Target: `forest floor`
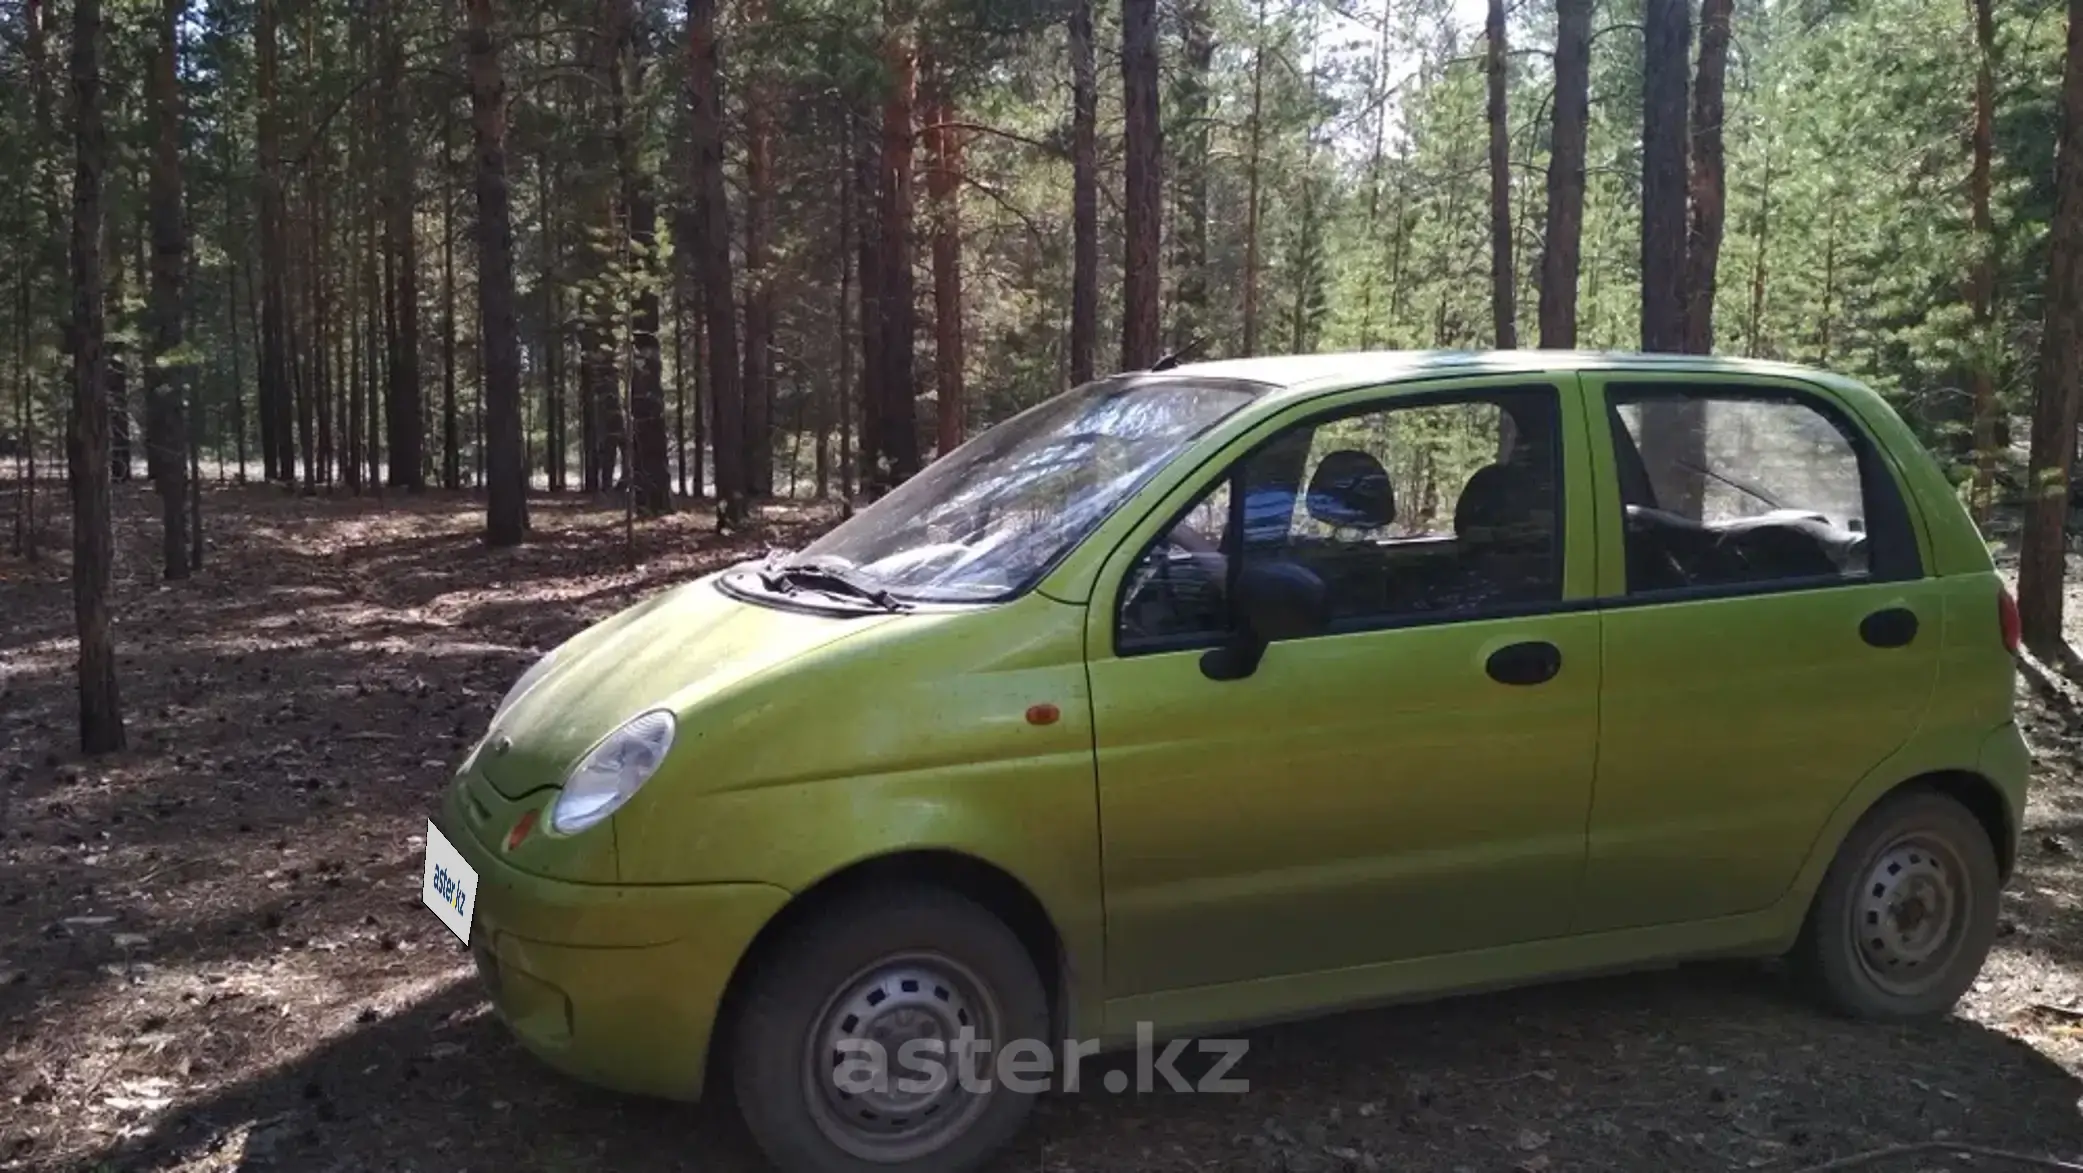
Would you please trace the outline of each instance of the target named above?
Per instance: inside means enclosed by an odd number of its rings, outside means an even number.
[[[155,581],[155,504],[141,485],[118,485],[117,640],[131,751],[86,763],[74,752],[71,612],[61,515],[42,564],[0,561],[0,1170],[105,1170],[756,1170],[748,1141],[721,1114],[595,1092],[552,1073],[520,1051],[488,1011],[462,949],[418,899],[424,821],[440,785],[530,655],[646,592],[757,550],[757,539],[719,539],[701,513],[640,526],[632,563],[617,509],[535,500],[538,541],[512,552],[479,546],[477,506],[462,497],[300,499],[253,487],[207,494],[212,564],[188,583]],[[1849,1024],[1812,1010],[1770,966],[1711,964],[1365,1013],[1251,1033],[1244,1095],[1106,1094],[1049,1095],[999,1170],[1795,1170],[1890,1146],[1950,1141],[2083,1161],[2083,722],[2032,699],[2025,708],[2039,762],[2018,874],[2004,898],[2002,935],[1978,985],[1951,1019],[1915,1030]],[[1876,1171],[1997,1167],[1995,1163],[1920,1153],[1863,1165]],[[777,509],[763,540],[797,544],[826,519]]]

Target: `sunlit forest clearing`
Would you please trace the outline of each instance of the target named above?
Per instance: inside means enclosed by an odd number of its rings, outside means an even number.
[[[1867,1029],[1815,1014],[1770,967],[1703,964],[1256,1031],[1246,1097],[1050,1095],[1003,1169],[1813,1169],[1866,1153],[1873,1169],[1937,1167],[1946,1144],[2083,1163],[2083,715],[2069,487],[2083,396],[2083,0],[1458,0],[884,0],[462,0],[0,0],[0,691],[0,1169],[753,1169],[759,1161],[725,1114],[597,1093],[534,1065],[492,1018],[468,961],[415,891],[434,793],[535,654],[660,587],[812,538],[982,430],[1092,377],[1178,360],[1353,350],[1536,348],[1706,353],[1823,365],[1875,386],[1947,467],[2018,590],[2030,655],[2019,701],[2037,772],[1995,953],[1959,1013],[1935,1029]],[[1495,441],[1449,436],[1447,465],[1395,470],[1434,511]]]

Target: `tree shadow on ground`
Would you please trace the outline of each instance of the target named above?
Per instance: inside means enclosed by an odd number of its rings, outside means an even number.
[[[1287,1169],[1593,1168],[1640,1171],[1723,1167],[1790,1168],[1892,1145],[1944,1139],[2071,1158],[2083,1152],[2082,1084],[2027,1046],[1958,1018],[1920,1028],[1878,1028],[1823,1017],[1752,966],[1708,965],[1335,1016],[1241,1035],[1249,1050],[1224,1076],[1247,1084],[1242,1093],[1196,1090],[1211,1064],[1190,1045],[1176,1066],[1187,1091],[1131,1052],[1083,1060],[1080,1092],[1045,1095],[1033,1122],[992,1169]],[[69,1169],[358,1170],[420,1168],[569,1171],[755,1170],[763,1166],[724,1101],[693,1107],[596,1092],[553,1073],[516,1047],[468,982],[451,985],[397,1015],[356,1028],[280,1066],[185,1105],[131,1139],[107,1146]]]

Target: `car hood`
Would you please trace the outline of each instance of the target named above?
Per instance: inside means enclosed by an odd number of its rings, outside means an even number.
[[[663,708],[680,714],[709,697],[825,645],[900,618],[893,615],[831,615],[761,606],[724,595],[711,576],[662,592],[578,634],[554,652],[555,660],[543,677],[496,719],[478,755],[478,768],[494,788],[511,799],[560,784],[583,755],[622,723],[647,710]]]

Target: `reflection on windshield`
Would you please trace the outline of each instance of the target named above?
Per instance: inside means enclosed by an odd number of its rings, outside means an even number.
[[[900,596],[941,601],[983,601],[1017,593],[1088,533],[1185,445],[1265,389],[1256,384],[1119,376],[1071,390],[988,430],[944,457],[803,551],[801,561],[838,560]]]

